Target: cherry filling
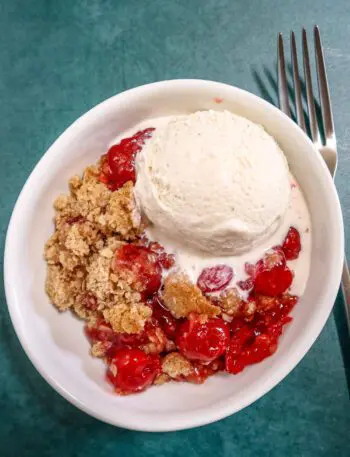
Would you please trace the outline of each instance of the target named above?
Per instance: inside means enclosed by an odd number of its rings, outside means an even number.
[[[145,354],[142,350],[136,349],[120,349],[114,356],[110,363],[107,373],[107,378],[114,386],[117,392],[121,394],[127,394],[139,392],[144,390],[152,384],[156,376],[161,370],[160,360],[158,355],[153,355]]]
[[[146,140],[150,138],[154,129],[155,128],[148,128],[138,132],[133,136],[122,140],[117,144],[112,146],[108,151],[106,155],[102,156],[101,163],[100,181],[106,184],[110,190],[114,191],[122,187],[128,181],[135,183],[136,179],[135,166],[135,159],[136,153],[140,151]]]
[[[245,269],[252,282],[243,282],[238,285],[243,289],[245,287],[249,288],[252,284],[254,293],[273,297],[281,295],[288,290],[292,283],[293,279],[293,274],[286,264],[286,259],[281,247],[276,247],[267,252],[262,259],[258,261],[255,265],[247,264],[245,265]]]
[[[157,242],[151,242],[148,244],[148,248],[157,255],[159,263],[160,263],[163,268],[167,270],[171,268],[175,265],[175,258],[174,254],[168,254],[165,250],[163,246],[162,246]]]
[[[297,297],[288,295],[277,298],[273,307],[269,310],[262,313],[257,312],[252,321],[248,322],[241,318],[234,319],[231,324],[231,330],[232,336],[226,353],[225,362],[225,368],[227,372],[234,374],[241,372],[247,365],[257,363],[276,352],[279,337],[282,333],[283,326],[292,320],[289,314],[297,302]]]
[[[222,319],[209,319],[206,323],[201,323],[199,319],[187,320],[178,329],[176,341],[178,349],[184,356],[190,360],[205,362],[210,362],[218,358],[223,355],[228,345],[230,337],[230,334],[228,326]]]
[[[94,326],[85,326],[85,334],[92,343],[99,343],[100,345],[101,355],[105,357],[108,361],[113,358],[116,352],[122,348],[138,348],[149,342],[148,334],[145,331],[138,334],[117,333],[112,330],[111,326],[102,319],[97,321]]]
[[[300,235],[297,229],[291,226],[284,241],[282,245],[282,249],[287,260],[293,260],[297,259],[301,250],[301,242]]]
[[[171,314],[165,307],[158,296],[155,296],[150,303],[153,311],[152,315],[156,320],[164,332],[167,337],[172,340],[175,338],[177,329],[179,325],[180,321],[174,318]]]
[[[233,272],[232,268],[226,265],[218,265],[203,269],[198,279],[197,284],[200,289],[205,293],[215,292],[222,290],[229,284],[233,277]]]
[[[120,272],[129,273],[132,277],[134,282],[139,285],[145,298],[152,296],[160,288],[161,282],[161,266],[157,255],[148,248],[132,244],[126,244],[117,249],[112,267],[115,272]]]
[[[153,310],[153,317],[145,326],[145,330],[138,334],[115,333],[105,321],[101,320],[93,327],[86,327],[86,334],[93,343],[99,342],[105,350],[104,357],[108,364],[107,376],[120,394],[129,394],[141,391],[151,385],[157,375],[161,373],[160,358],[166,349],[167,341],[175,339],[177,348],[184,356],[192,362],[192,372],[182,380],[200,384],[210,376],[219,371],[224,370],[232,374],[239,374],[246,366],[260,362],[275,352],[284,326],[293,320],[289,315],[298,300],[297,296],[284,295],[267,299],[261,296],[252,297],[257,301],[257,311],[249,322],[240,317],[236,318],[229,324],[217,317],[202,323],[198,315],[180,322],[173,318],[156,296],[150,303]]]

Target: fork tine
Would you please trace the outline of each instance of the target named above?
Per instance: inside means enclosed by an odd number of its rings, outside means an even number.
[[[297,54],[295,36],[294,32],[292,30],[291,35],[291,52],[293,75],[294,90],[295,96],[295,101],[297,118],[297,122],[304,132],[306,132],[305,118],[304,117],[301,92],[301,87],[300,83],[299,74]]]
[[[291,115],[288,98],[288,90],[286,74],[285,62],[284,53],[283,40],[282,33],[279,33],[278,38],[278,88],[279,102],[280,108],[287,116],[291,117]]]
[[[315,53],[319,94],[321,105],[322,117],[326,140],[332,138],[334,134],[334,128],[332,112],[330,98],[324,58],[319,29],[316,25],[314,29]]]
[[[318,127],[313,94],[309,56],[306,31],[303,27],[302,32],[303,61],[304,67],[305,80],[306,88],[307,100],[309,117],[311,134],[312,139],[315,144],[321,144],[319,131]]]

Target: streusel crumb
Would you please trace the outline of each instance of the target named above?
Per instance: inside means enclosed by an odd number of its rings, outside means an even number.
[[[257,311],[261,312],[265,312],[269,310],[275,306],[276,305],[276,301],[275,297],[271,297],[262,295],[258,295],[256,298],[255,303]]]
[[[124,333],[133,334],[138,333],[143,330],[146,321],[152,314],[151,308],[145,305],[141,304],[128,305],[126,304],[117,304],[111,308],[103,311],[103,315],[106,320],[111,326],[114,331],[118,333]]]
[[[188,360],[179,353],[177,352],[173,352],[168,354],[163,358],[162,363],[162,371],[171,378],[176,379],[180,378],[182,376],[186,377],[192,373],[193,369],[192,365],[189,360]]]
[[[134,306],[141,304],[141,296],[131,285],[131,279],[126,277],[121,278],[110,269],[115,250],[127,240],[135,240],[141,231],[140,217],[137,212],[132,190],[133,184],[129,181],[119,190],[112,192],[99,179],[99,170],[97,166],[86,167],[82,178],[75,176],[69,181],[70,195],[60,195],[53,204],[56,211],[55,223],[56,230],[45,245],[45,258],[48,264],[48,272],[46,282],[46,290],[52,302],[61,310],[72,308],[80,318],[88,319],[95,315],[100,315],[104,309],[119,305]],[[143,324],[136,324],[138,329],[143,328]],[[126,328],[131,328],[124,318]]]
[[[99,221],[102,226],[104,226],[104,230],[109,233],[118,233],[125,239],[134,239],[136,234],[139,233],[140,227],[140,216],[138,211],[136,208],[133,195],[133,186],[131,182],[127,182],[118,192],[113,192],[106,207],[105,215],[100,217]]]
[[[218,299],[218,303],[223,312],[232,317],[237,317],[240,313],[243,302],[238,293],[237,288],[233,288],[224,292],[220,295]]]
[[[155,379],[153,383],[155,385],[161,385],[166,383],[167,382],[171,381],[171,378],[167,375],[163,373],[160,373]]]
[[[73,274],[69,272],[59,265],[48,265],[46,284],[46,291],[50,299],[57,307],[61,311],[65,310],[74,305],[76,298],[81,292],[83,290],[84,278],[82,273],[80,270],[76,270]]]
[[[110,279],[111,269],[111,259],[101,254],[101,250],[99,253],[95,254],[91,257],[89,265],[87,266],[86,289],[95,295],[99,304],[104,306],[103,307],[111,305],[114,303],[114,285]]]
[[[140,218],[135,203],[132,190],[134,185],[130,182],[126,183],[119,191],[112,192],[102,183],[98,179],[98,169],[95,167],[87,167],[81,180],[77,175],[70,180],[70,196],[62,195],[57,198],[54,205],[57,212],[56,219],[56,228],[60,229],[61,224],[79,222],[86,220],[92,224],[96,230],[100,231],[104,235],[118,235],[123,237],[123,239],[135,239],[141,230],[140,223]]]
[[[193,284],[185,274],[179,273],[169,274],[164,283],[163,300],[166,306],[176,318],[188,317],[190,313],[202,314],[208,316],[217,316],[220,312],[220,308],[210,303],[210,301],[205,297],[197,286]]]
[[[108,350],[110,346],[111,345],[105,342],[104,342],[99,341],[92,344],[90,352],[93,357],[101,358],[105,357],[106,353],[106,350]]]
[[[162,329],[158,327],[154,327],[153,330],[149,330],[147,333],[148,338],[148,342],[140,347],[141,349],[148,354],[159,354],[165,351],[168,351],[171,346],[172,342],[168,340],[165,334]]]

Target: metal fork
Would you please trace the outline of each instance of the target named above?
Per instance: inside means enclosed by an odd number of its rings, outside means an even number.
[[[322,141],[316,113],[312,82],[306,30],[302,28],[302,39],[303,61],[309,122],[310,126],[311,139],[325,161],[332,176],[334,178],[337,166],[337,155],[336,142],[330,98],[323,51],[319,29],[316,25],[314,28],[314,36],[315,54],[318,86],[322,117],[322,127],[324,134],[324,143]],[[301,82],[299,74],[295,35],[293,31],[291,33],[291,54],[295,105],[297,122],[306,134],[307,132],[306,124],[304,116],[302,100]],[[283,38],[280,32],[278,38],[278,88],[280,109],[291,118],[284,52]],[[342,289],[344,297],[345,306],[348,329],[350,332],[350,277],[347,262],[345,257],[342,278]]]

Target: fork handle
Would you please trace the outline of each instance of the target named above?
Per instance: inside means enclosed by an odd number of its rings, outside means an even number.
[[[341,285],[345,303],[345,307],[347,320],[348,329],[350,332],[350,277],[349,270],[346,258],[344,258],[344,263],[343,267],[342,280]]]

